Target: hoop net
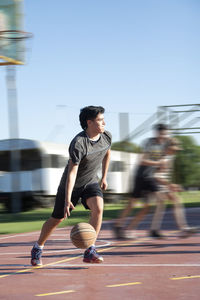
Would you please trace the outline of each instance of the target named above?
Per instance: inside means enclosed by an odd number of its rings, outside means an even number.
[[[25,40],[32,37],[32,34],[30,33],[18,30],[1,30],[0,33],[0,65],[21,65],[25,63],[24,54],[25,56]]]

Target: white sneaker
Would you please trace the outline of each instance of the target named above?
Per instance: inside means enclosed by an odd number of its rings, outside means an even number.
[[[136,237],[133,232],[132,230],[124,230],[124,235],[125,239],[135,239]]]
[[[192,235],[193,234],[200,232],[200,228],[198,227],[187,227],[182,230],[181,231],[180,237],[185,238],[186,238]]]

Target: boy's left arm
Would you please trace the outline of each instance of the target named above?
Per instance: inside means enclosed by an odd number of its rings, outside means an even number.
[[[100,184],[102,189],[105,190],[106,190],[108,185],[107,182],[106,178],[107,176],[109,166],[110,158],[111,150],[109,149],[106,154],[102,162],[102,175],[101,184]]]

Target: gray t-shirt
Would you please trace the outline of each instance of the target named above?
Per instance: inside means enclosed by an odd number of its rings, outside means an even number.
[[[163,158],[167,146],[167,142],[163,143],[162,144],[158,143],[156,138],[150,138],[146,140],[143,145],[143,153],[147,153],[148,155],[148,159],[155,161],[157,161]],[[138,169],[138,172],[139,176],[152,177],[154,173],[157,169],[157,167],[152,166],[140,165]]]
[[[69,156],[73,163],[79,165],[76,179],[75,183],[74,188],[77,188],[85,186],[88,184],[98,182],[98,178],[97,174],[100,168],[101,168],[102,162],[108,150],[111,146],[112,137],[110,132],[106,131],[102,133],[97,141],[91,141],[88,137],[84,130],[74,137],[70,144],[69,149]],[[60,182],[60,187],[65,188],[68,168],[68,164],[67,164]]]

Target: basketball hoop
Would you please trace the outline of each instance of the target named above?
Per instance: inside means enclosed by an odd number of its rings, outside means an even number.
[[[33,37],[33,34],[28,32],[17,30],[3,30],[1,31],[0,32],[0,59],[3,61],[0,61],[0,66],[9,65],[23,65],[24,63],[24,58],[23,56],[25,52],[25,45],[24,40],[29,39]]]
[[[27,39],[25,38],[30,38],[34,35],[33,34],[28,32],[17,30],[2,30],[4,31],[0,31],[0,39],[16,40]]]

